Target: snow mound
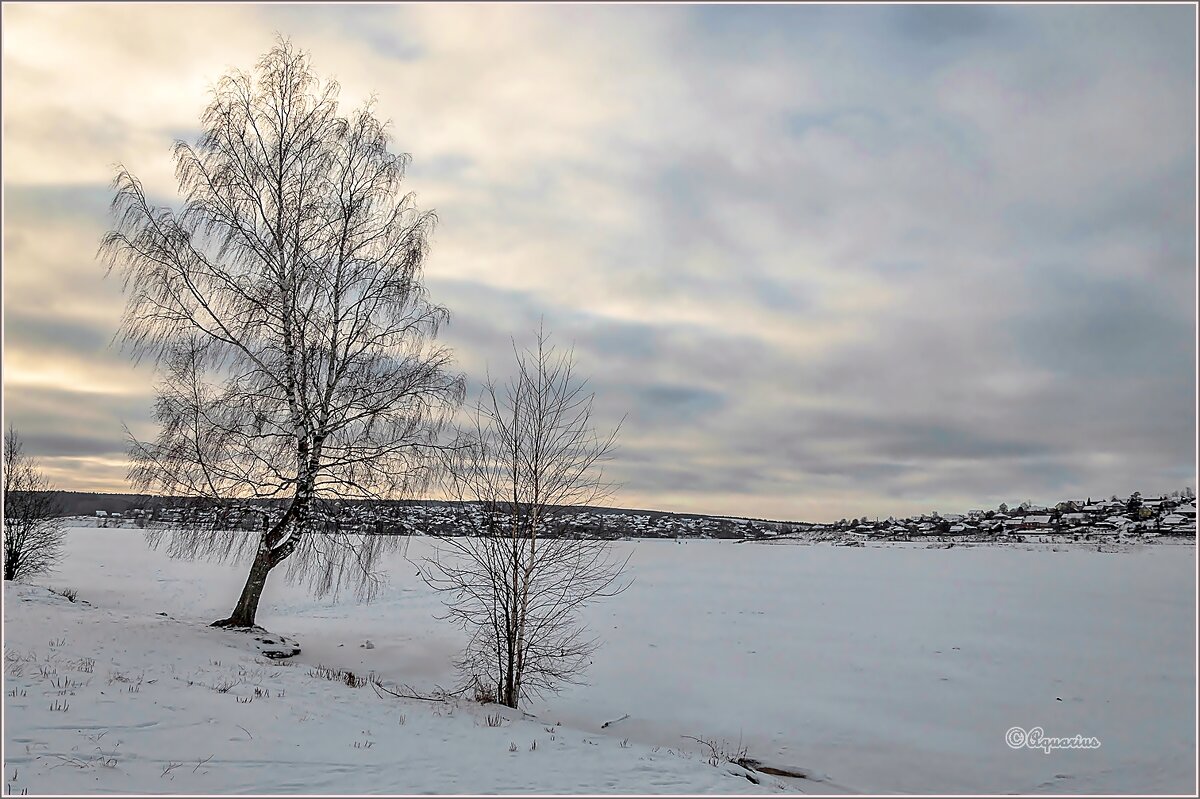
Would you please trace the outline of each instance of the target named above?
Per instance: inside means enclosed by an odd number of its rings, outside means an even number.
[[[271,660],[285,660],[300,654],[302,650],[297,642],[282,635],[276,634],[258,626],[247,628],[221,628],[227,633],[249,641],[249,647],[257,651],[259,655]]]

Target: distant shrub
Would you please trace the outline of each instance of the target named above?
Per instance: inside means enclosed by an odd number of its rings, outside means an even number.
[[[57,493],[40,470],[36,461],[24,452],[21,440],[15,429],[10,427],[4,436],[3,449],[3,578],[7,581],[24,579],[50,571],[61,560],[65,529],[60,513]]]

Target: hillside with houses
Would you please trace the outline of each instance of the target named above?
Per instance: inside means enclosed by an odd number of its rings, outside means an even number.
[[[849,541],[881,540],[954,539],[1002,542],[1049,541],[1090,541],[1196,537],[1196,503],[1194,493],[1189,489],[1164,496],[1144,498],[1138,492],[1123,500],[1115,496],[1101,500],[1065,500],[1052,506],[1023,503],[1013,508],[1004,503],[993,509],[977,509],[962,513],[932,513],[904,518],[844,520],[833,524],[800,525],[784,534],[788,536],[842,539]]]
[[[1187,489],[1162,496],[1144,497],[1138,492],[1126,498],[1064,500],[1052,506],[1023,503],[957,513],[932,512],[903,518],[857,518],[825,523],[740,518],[612,508],[583,508],[564,510],[552,535],[567,538],[699,538],[744,540],[789,539],[851,543],[869,541],[954,540],[992,542],[1142,540],[1195,538],[1196,526],[1195,493]],[[315,514],[317,523],[343,531],[385,535],[462,535],[483,528],[483,511],[475,504],[432,501],[400,501],[377,504],[347,503],[323,508]],[[139,527],[197,523],[253,529],[282,512],[281,503],[231,503],[220,508],[131,496],[119,503],[101,502],[97,494],[97,504],[124,505],[122,509],[96,509],[91,514],[97,527]],[[81,515],[80,500],[75,500],[75,515]]]

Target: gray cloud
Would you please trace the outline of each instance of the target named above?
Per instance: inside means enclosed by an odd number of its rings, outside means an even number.
[[[919,46],[940,45],[951,43],[974,43],[981,37],[993,36],[1004,30],[1008,20],[1002,11],[986,6],[963,5],[931,6],[896,6],[889,9],[895,32]]]
[[[112,340],[113,332],[108,325],[80,319],[50,319],[36,308],[23,307],[6,309],[5,324],[7,344],[15,348],[36,349],[48,355],[54,353],[84,354],[92,358],[99,357],[119,361],[123,359],[108,346]]]
[[[7,215],[11,221],[20,222],[46,217],[85,222],[93,226],[102,225],[112,199],[112,193],[106,185],[86,184],[22,185],[6,186]]]
[[[1096,280],[1080,274],[1062,273],[1047,277],[1042,302],[1027,311],[1015,315],[1013,327],[1026,357],[1033,363],[1045,366],[1064,376],[1105,377],[1113,380],[1166,378],[1181,382],[1191,382],[1186,365],[1195,357],[1195,342],[1190,335],[1193,320],[1173,307],[1176,299],[1159,286],[1131,280]]]

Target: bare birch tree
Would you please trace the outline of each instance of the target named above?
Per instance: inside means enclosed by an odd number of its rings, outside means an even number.
[[[3,523],[4,547],[3,576],[6,581],[22,579],[49,571],[60,559],[65,534],[56,492],[40,470],[36,461],[24,452],[23,444],[15,428],[10,426],[5,434],[3,449]]]
[[[501,386],[488,379],[457,447],[448,452],[450,462],[445,472],[450,495],[473,506],[474,524],[460,536],[439,536],[435,553],[421,564],[423,577],[430,586],[445,592],[449,617],[469,633],[469,644],[456,665],[477,694],[514,708],[523,700],[577,680],[599,642],[582,625],[578,612],[591,601],[616,594],[628,586],[620,580],[626,563],[613,558],[607,541],[582,538],[565,523],[582,506],[597,505],[611,492],[601,466],[611,455],[618,430],[599,435],[591,424],[593,396],[575,374],[572,352],[558,353],[539,330],[535,348],[516,352],[517,376]]]
[[[174,154],[181,210],[152,206],[141,183],[122,167],[115,178],[115,226],[102,241],[101,253],[122,278],[128,301],[119,333],[138,358],[150,358],[158,365],[157,440],[132,442],[130,480],[141,490],[205,500],[217,510],[179,529],[150,533],[151,543],[168,540],[170,555],[253,559],[245,587],[230,616],[217,626],[252,627],[265,579],[285,559],[292,577],[306,578],[318,594],[351,582],[369,594],[377,581],[377,557],[396,540],[318,524],[322,505],[393,497],[419,487],[427,475],[439,428],[463,397],[463,380],[451,372],[451,354],[434,342],[448,312],[429,301],[421,276],[435,215],[417,210],[412,195],[400,192],[408,156],[391,153],[389,135],[369,103],[345,117],[339,115],[337,84],[314,76],[307,55],[280,39],[251,74],[235,70],[218,81],[202,121],[203,132],[195,143],[176,142]],[[277,512],[261,511],[261,533],[249,536],[227,528],[247,499],[278,499]]]

